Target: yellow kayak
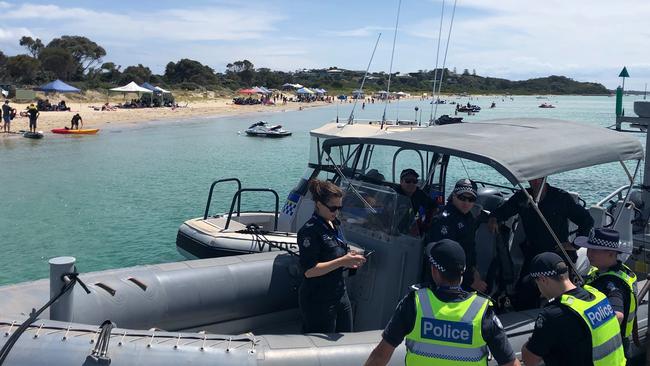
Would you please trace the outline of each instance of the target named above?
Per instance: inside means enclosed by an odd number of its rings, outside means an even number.
[[[60,128],[56,129],[53,129],[50,131],[56,134],[95,134],[100,130],[98,129],[75,129]]]

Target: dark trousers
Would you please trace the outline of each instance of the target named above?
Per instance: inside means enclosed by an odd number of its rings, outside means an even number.
[[[301,314],[303,321],[303,331],[306,333],[330,333],[351,332],[353,323],[352,316],[352,310],[350,301],[346,290],[340,299],[332,301],[317,301],[301,296],[299,302]]]

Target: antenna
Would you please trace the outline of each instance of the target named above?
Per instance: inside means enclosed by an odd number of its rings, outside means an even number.
[[[437,94],[440,94],[446,63],[450,41],[455,15],[456,8],[457,4],[457,0],[454,0],[454,5],[452,11],[452,15],[450,23],[449,28],[446,46],[445,53],[443,58],[442,71],[440,78],[440,82],[438,84],[438,89]],[[434,120],[437,115],[438,103],[435,106],[434,115]]]
[[[390,94],[390,87],[391,83],[392,71],[394,56],[395,47],[398,28],[400,11],[401,7],[401,0],[399,0],[396,20],[393,43],[392,47],[391,58],[389,69],[389,74],[387,86],[387,91],[388,93],[385,102],[380,129],[382,129],[385,123],[386,117],[386,111]]]

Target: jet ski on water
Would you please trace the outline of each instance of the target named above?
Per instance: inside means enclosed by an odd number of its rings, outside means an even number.
[[[435,124],[438,125],[445,125],[449,124],[462,123],[463,118],[461,117],[451,117],[448,115],[442,115],[437,119],[435,120]]]
[[[291,136],[292,132],[283,129],[281,125],[270,125],[264,121],[259,121],[249,127],[245,132],[248,136],[263,137],[275,138]]]

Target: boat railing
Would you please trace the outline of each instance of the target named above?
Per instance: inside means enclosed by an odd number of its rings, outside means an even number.
[[[616,202],[620,201],[624,199],[624,192],[628,190],[629,189],[629,185],[625,185],[620,187],[596,203],[597,208],[598,207],[605,207],[606,204],[611,204],[612,199],[616,197],[617,198]],[[634,186],[633,188],[639,188],[638,186]]]
[[[244,192],[268,192],[273,194],[275,198],[274,224],[274,231],[277,231],[278,224],[279,208],[279,195],[275,190],[267,188],[241,188],[234,194],[228,214],[224,230],[228,230],[235,207],[236,202],[238,206],[237,216],[239,216],[239,212],[240,210],[239,206],[241,203],[241,194]]]
[[[217,184],[225,182],[237,182],[238,191],[241,191],[242,187],[241,181],[237,178],[228,178],[216,180],[211,184],[205,210],[203,219],[206,220],[208,217],[214,188]],[[237,202],[237,215],[239,218],[241,211],[241,203],[239,199]]]

